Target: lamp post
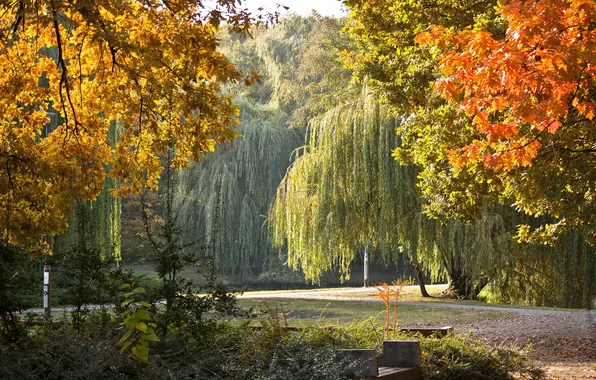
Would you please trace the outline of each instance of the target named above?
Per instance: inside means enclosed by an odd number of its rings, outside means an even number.
[[[366,244],[364,248],[364,286],[365,288],[369,286],[369,261],[368,244]]]
[[[50,265],[46,264],[44,266],[44,287],[43,304],[45,316],[48,321],[51,317],[51,300],[50,289],[51,273],[51,269]]]

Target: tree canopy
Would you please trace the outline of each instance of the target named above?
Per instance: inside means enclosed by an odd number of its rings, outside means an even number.
[[[482,177],[488,185],[512,199],[518,208],[531,215],[551,215],[555,223],[545,224],[531,234],[529,226],[521,226],[519,238],[546,243],[567,226],[585,228],[591,241],[596,241],[595,199],[596,177],[596,55],[594,49],[596,37],[592,22],[596,17],[596,3],[592,1],[549,1],[508,1],[499,8],[499,13],[508,27],[503,37],[481,29],[455,31],[436,26],[418,35],[417,42],[433,46],[440,52],[438,59],[442,76],[436,83],[436,89],[447,101],[456,103],[460,111],[470,117],[477,134],[471,141],[452,144],[448,152],[448,158],[455,174],[467,171]]]
[[[177,168],[188,166],[189,158],[198,159],[218,143],[230,140],[236,136],[238,108],[233,105],[231,97],[221,92],[220,84],[241,79],[241,73],[218,49],[216,30],[224,21],[233,32],[245,33],[253,20],[235,1],[221,0],[211,2],[211,9],[199,1],[186,0],[171,2],[136,1],[92,1],[20,0],[3,2],[0,6],[0,85],[3,95],[1,99],[0,162],[4,172],[0,181],[0,224],[3,240],[35,250],[47,250],[46,237],[64,231],[73,201],[95,199],[102,190],[106,169],[110,165],[109,175],[118,182],[113,194],[125,195],[146,187],[156,187],[162,167],[159,157],[170,145],[177,152],[171,164]],[[115,144],[110,144],[107,135],[113,121],[119,123],[123,130]],[[61,120],[57,128],[51,128],[48,119],[54,114]]]
[[[594,174],[594,32],[590,22],[594,17],[594,1],[509,1],[500,5],[490,1],[469,3],[454,1],[430,2],[348,2],[352,9],[350,31],[359,43],[359,50],[350,57],[361,76],[367,75],[395,110],[405,116],[399,132],[404,139],[403,146],[394,153],[400,162],[418,164],[421,168],[418,184],[424,193],[426,213],[435,217],[454,217],[468,221],[479,217],[483,206],[495,202],[510,204],[531,216],[547,215],[538,226],[521,225],[517,234],[519,240],[550,244],[566,227],[581,228],[593,242]]]
[[[473,123],[473,118],[460,111],[458,102],[448,102],[434,91],[436,80],[442,78],[437,58],[441,52],[440,48],[416,44],[415,37],[432,25],[444,25],[444,30],[490,30],[496,38],[506,35],[506,21],[492,2],[480,2],[471,6],[458,2],[374,2],[353,2],[351,17],[346,29],[355,40],[355,47],[349,45],[340,54],[368,88],[366,96],[345,96],[342,103],[310,121],[307,143],[280,186],[270,214],[275,242],[288,245],[288,265],[304,270],[308,278],[317,280],[325,270],[340,267],[345,274],[358,249],[364,244],[380,247],[384,255],[389,256],[403,252],[429,270],[435,279],[448,277],[459,296],[474,297],[488,281],[502,300],[565,305],[586,305],[593,293],[595,260],[594,249],[585,244],[585,230],[571,231],[557,243],[549,239],[550,247],[523,243],[513,240],[518,225],[535,228],[552,223],[548,216],[509,207],[512,197],[488,177],[483,176],[484,163],[479,161],[457,172],[450,160],[454,146],[466,146],[482,136]],[[393,150],[399,164],[390,165],[381,146]],[[398,134],[392,138],[384,133],[394,128]],[[378,97],[386,103],[382,106],[376,104]]]

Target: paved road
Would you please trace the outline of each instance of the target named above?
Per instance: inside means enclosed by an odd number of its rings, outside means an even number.
[[[367,294],[373,295],[376,291],[375,287],[367,288],[361,288],[344,288],[325,290],[299,291],[282,291],[260,292],[251,292],[237,296],[238,299],[304,299],[342,301],[381,302],[383,301],[373,297],[368,298],[363,296]],[[554,314],[563,315],[579,313],[585,313],[592,319],[596,320],[596,310],[588,311],[572,311],[543,309],[517,308],[505,306],[491,305],[478,305],[440,302],[436,301],[420,302],[400,301],[400,304],[430,307],[436,307],[460,309],[483,310],[496,310],[504,312],[510,312],[525,315],[545,315]],[[23,311],[26,313],[43,313],[43,308],[34,308]],[[55,307],[53,311],[72,311],[76,308],[70,307]],[[103,307],[99,305],[88,305],[88,309],[94,310]],[[110,309],[113,305],[104,305],[102,306]],[[362,296],[353,296],[355,293],[364,295]],[[417,288],[417,286],[409,286],[408,288]]]

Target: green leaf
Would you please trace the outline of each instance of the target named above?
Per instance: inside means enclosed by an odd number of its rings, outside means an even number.
[[[137,287],[132,290],[132,293],[137,294],[141,294],[145,293],[145,289],[141,287]]]
[[[137,322],[138,319],[131,315],[129,315],[122,323],[128,330],[132,330]]]
[[[128,330],[120,339],[118,342],[118,344],[122,344],[127,341],[128,338],[133,334],[134,330]]]
[[[143,322],[138,322],[135,327],[138,330],[144,333],[148,332],[147,331],[147,324],[146,324]]]
[[[135,300],[132,299],[127,299],[121,303],[122,308],[123,307],[129,304]]]
[[[120,351],[120,354],[124,353],[127,348],[134,342],[131,341],[129,341],[125,343],[122,347]]]
[[[133,347],[131,351],[132,356],[133,356],[145,362],[149,361],[148,360],[149,352],[149,348],[145,345],[140,345],[142,346],[136,345],[138,346]]]
[[[151,318],[151,317],[148,311],[144,309],[140,309],[135,312],[134,317],[135,318],[139,320],[150,320]]]
[[[153,331],[153,333],[145,335],[144,336],[144,340],[157,342],[161,340],[160,339]]]

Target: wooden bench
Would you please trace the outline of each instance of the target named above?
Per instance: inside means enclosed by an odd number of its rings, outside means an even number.
[[[419,341],[415,340],[403,340],[399,341],[383,341],[383,353],[377,362],[376,351],[371,349],[338,350],[338,359],[358,363],[360,372],[364,375],[364,380],[418,380],[422,379],[422,372],[420,367],[421,361],[421,354]]]
[[[420,367],[410,368],[388,367],[379,367],[377,376],[365,378],[365,380],[417,380],[422,379],[422,372]]]
[[[446,327],[434,328],[403,328],[399,330],[407,333],[419,334],[425,337],[429,337],[433,336],[439,338],[441,338],[453,332],[455,328],[452,326],[444,326]]]

